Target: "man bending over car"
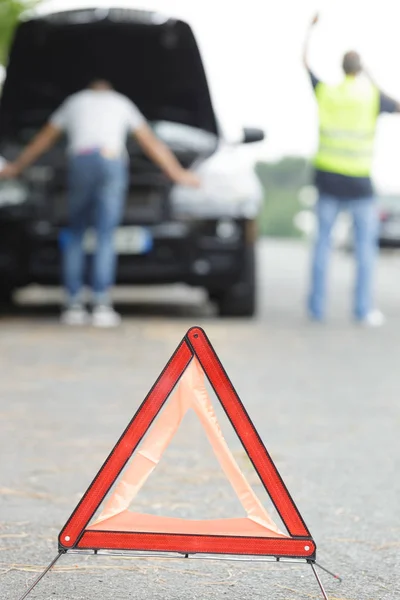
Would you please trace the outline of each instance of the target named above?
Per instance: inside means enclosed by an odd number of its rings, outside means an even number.
[[[114,233],[122,218],[126,192],[129,180],[128,159],[126,148],[126,139],[129,132],[133,133],[144,152],[173,182],[183,185],[197,187],[201,184],[194,173],[183,168],[168,147],[156,137],[137,107],[126,97],[116,92],[108,81],[97,79],[86,89],[68,97],[15,161],[6,165],[0,173],[0,178],[14,178],[52,147],[64,131],[68,139],[68,195],[69,235],[63,255],[63,281],[66,291],[66,303],[61,316],[62,322],[67,325],[85,325],[91,321],[94,326],[111,327],[120,324],[120,316],[112,306],[110,291],[115,281],[116,271],[116,254],[114,246]],[[93,291],[93,308],[91,318],[82,300],[85,256],[83,244],[84,236],[89,227],[94,227],[96,234],[96,248],[93,258],[91,280]]]

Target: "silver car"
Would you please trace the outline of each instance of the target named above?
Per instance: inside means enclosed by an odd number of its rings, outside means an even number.
[[[191,190],[172,185],[142,153],[132,138],[129,144],[131,179],[123,221],[115,240],[119,258],[117,279],[120,284],[183,283],[204,288],[222,316],[252,316],[256,309],[256,222],[262,199],[262,191],[252,164],[243,159],[242,144],[261,141],[265,134],[256,128],[242,129],[238,139],[229,141],[214,106],[206,71],[193,29],[187,21],[153,12],[108,6],[64,11],[49,10],[46,3],[40,12],[30,14],[19,23],[13,43],[0,105],[0,155],[10,161],[67,96],[85,87],[90,79],[100,73],[137,104],[156,132],[175,152],[183,165],[195,169],[201,176],[203,187]],[[16,288],[32,283],[58,285],[66,225],[65,146],[63,142],[47,154],[18,181],[1,183],[0,191],[0,301],[10,301]],[[90,261],[91,241],[89,234],[85,243]]]

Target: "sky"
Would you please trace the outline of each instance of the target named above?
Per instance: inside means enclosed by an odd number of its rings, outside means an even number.
[[[194,25],[206,66],[217,111],[228,121],[238,119],[243,125],[263,127],[267,135],[267,141],[248,151],[262,159],[271,159],[286,155],[313,155],[317,141],[317,119],[315,99],[306,73],[302,64],[302,48],[307,27],[312,15],[319,10],[320,21],[313,31],[310,46],[309,61],[317,76],[326,81],[339,81],[341,76],[340,65],[342,54],[350,48],[361,52],[365,62],[381,89],[400,100],[400,41],[399,30],[400,4],[394,0],[382,0],[368,3],[362,0],[249,0],[245,2],[229,0],[130,0],[120,0],[119,4],[136,8],[158,7],[166,13],[185,16]],[[379,189],[384,192],[400,192],[400,115],[388,115],[380,118],[376,145],[375,178]],[[87,0],[48,0],[48,4],[58,7],[86,6]],[[108,5],[107,0],[98,0],[98,5]]]

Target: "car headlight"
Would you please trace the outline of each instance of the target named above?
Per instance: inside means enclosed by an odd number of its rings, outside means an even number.
[[[170,195],[171,203],[175,216],[180,217],[205,218],[246,218],[251,219],[256,218],[259,212],[261,203],[261,199],[260,195],[251,193],[239,195],[236,190],[231,189],[227,186],[221,194],[219,189],[205,189],[204,188],[195,189],[177,185],[173,188]]]
[[[28,192],[27,188],[23,183],[16,181],[2,181],[0,184],[0,207],[10,206],[14,206],[22,204],[27,200],[28,196]]]
[[[218,151],[216,155],[192,167],[199,176],[201,183],[200,188],[190,188],[179,185],[173,187],[170,197],[172,206],[176,216],[180,217],[229,218],[246,218],[251,219],[256,218],[261,207],[263,194],[261,186],[253,167],[234,159],[234,152]]]

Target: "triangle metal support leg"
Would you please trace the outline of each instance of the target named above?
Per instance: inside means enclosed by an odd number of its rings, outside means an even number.
[[[327,568],[316,562],[314,562],[314,565],[333,577],[335,579],[340,583],[342,582],[342,578],[338,575],[327,569]]]
[[[20,599],[21,600],[25,600],[27,597],[45,576],[53,567],[60,558],[65,553],[64,551],[60,551],[57,555],[52,561],[46,568],[33,583],[30,587],[23,595]]]
[[[324,600],[329,600],[325,590],[323,586],[322,582],[315,568],[314,563],[310,561],[309,563],[311,567],[315,577],[317,581],[323,596]]]

